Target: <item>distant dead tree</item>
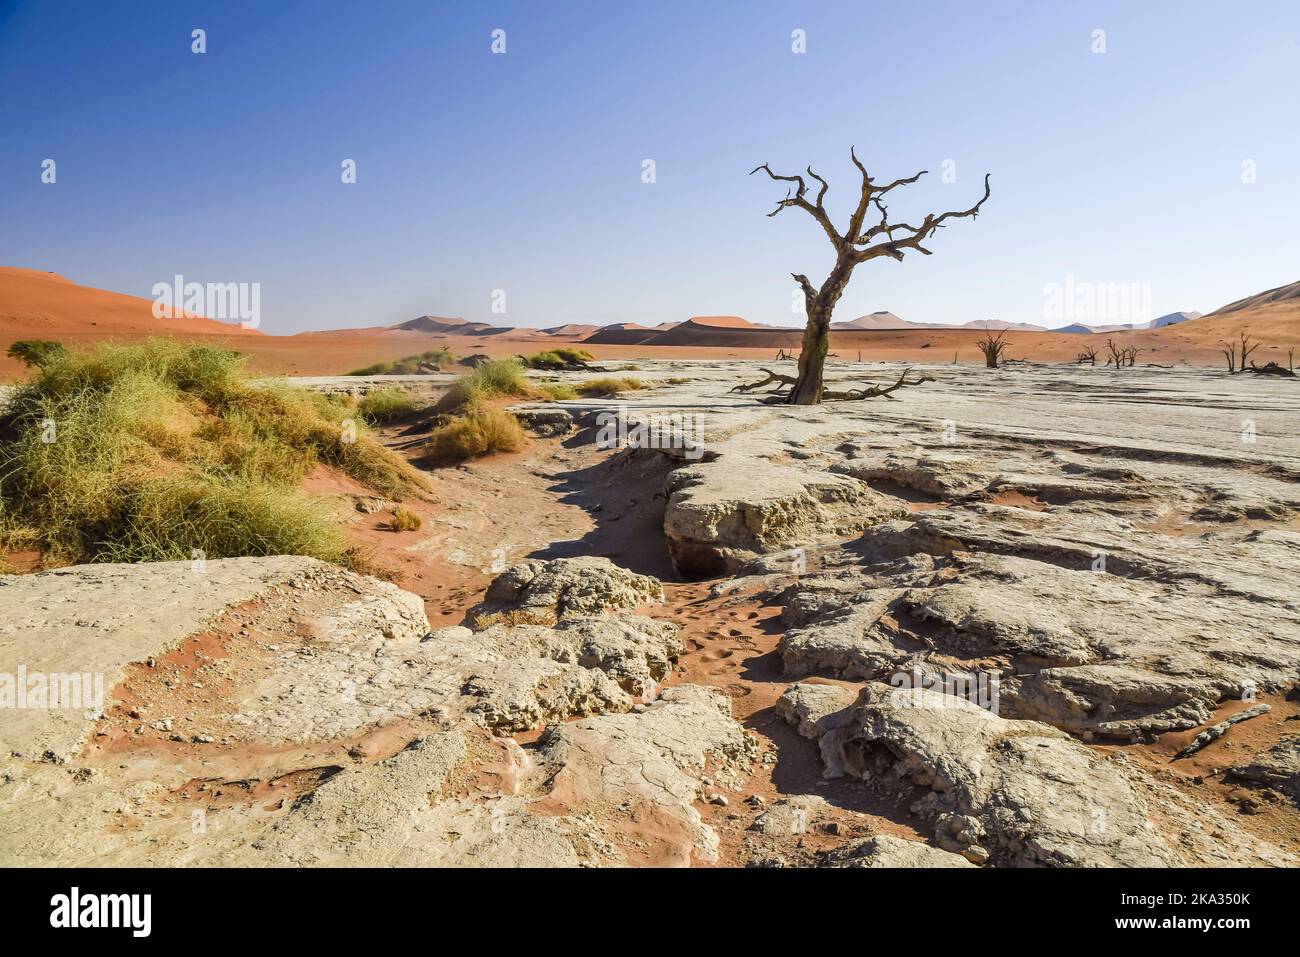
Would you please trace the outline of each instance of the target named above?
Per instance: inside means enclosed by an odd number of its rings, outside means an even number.
[[[1137,358],[1142,350],[1132,346],[1121,347],[1112,339],[1107,338],[1106,346],[1110,354],[1106,362],[1107,367],[1113,365],[1118,369],[1134,366]]]
[[[1249,355],[1259,347],[1259,343],[1253,342],[1250,335],[1243,331],[1240,335],[1240,359],[1238,363],[1238,344],[1221,340],[1221,351],[1227,359],[1228,373],[1245,372],[1247,368],[1247,362]]]
[[[1249,355],[1259,347],[1259,342],[1251,342],[1251,336],[1243,331],[1240,335],[1241,348],[1240,355],[1240,371],[1245,371]]]
[[[1078,354],[1076,358],[1076,364],[1082,364],[1086,363],[1090,365],[1095,366],[1097,355],[1097,347],[1089,345],[1084,347]]]
[[[1222,352],[1223,358],[1227,359],[1227,375],[1236,372],[1236,342],[1223,342],[1223,348],[1218,352]]]
[[[1290,371],[1294,371],[1294,364],[1293,360],[1294,356],[1294,347],[1288,348],[1288,368]]]
[[[995,337],[991,330],[985,332],[984,338],[976,342],[977,346],[984,355],[987,368],[997,368],[1005,352],[1007,345],[1004,341],[1005,335],[1005,330],[1000,330]]]
[[[821,186],[811,200],[804,176],[776,174],[766,162],[752,170],[750,175],[763,170],[773,180],[793,184],[768,217],[774,217],[787,208],[798,208],[808,213],[823,230],[836,252],[835,264],[820,287],[814,287],[805,275],[791,273],[804,294],[807,319],[800,352],[798,374],[787,393],[780,393],[783,401],[797,405],[819,404],[825,396],[824,367],[829,349],[829,330],[833,309],[841,297],[857,264],[885,256],[901,262],[908,251],[932,254],[923,244],[950,219],[975,218],[990,195],[989,175],[985,176],[983,197],[970,209],[927,215],[916,225],[890,223],[884,197],[896,188],[914,184],[926,171],[878,185],[851,147],[851,158],[861,175],[860,195],[844,231],[837,230],[822,202],[830,185],[808,166],[807,175]],[[850,390],[851,398],[867,398],[872,390]],[[912,384],[905,374],[889,391]],[[868,213],[874,211],[880,221],[866,225]],[[768,379],[752,387],[769,384]]]
[[[786,352],[785,348],[779,348],[776,357],[775,357],[777,361],[793,360],[795,357],[791,354]]]

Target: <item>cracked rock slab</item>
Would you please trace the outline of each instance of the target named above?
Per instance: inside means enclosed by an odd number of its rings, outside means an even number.
[[[549,560],[530,559],[512,566],[496,578],[489,587],[484,602],[471,612],[470,619],[479,623],[509,616],[517,620],[547,623],[572,617],[587,616],[621,610],[631,610],[639,605],[663,602],[662,586],[656,578],[631,572],[616,565],[605,557],[583,556]]]
[[[667,688],[658,699],[635,714],[603,715],[551,726],[541,738],[540,761],[555,768],[550,799],[566,807],[625,806],[638,826],[657,833],[669,848],[668,864],[685,865],[694,859],[705,862],[716,861],[719,836],[705,824],[693,803],[704,794],[698,775],[711,763],[732,766],[750,761],[755,747],[740,725],[731,718],[729,701],[720,691],[700,686],[685,685]]]
[[[933,825],[936,843],[943,849],[1003,865],[1060,866],[1163,866],[1281,864],[1290,858],[1205,808],[1192,809],[1179,793],[1120,759],[1105,757],[1055,729],[1037,722],[1003,719],[968,702],[925,689],[897,689],[870,683],[846,711],[799,724],[805,735],[816,737],[828,776],[854,776],[902,798],[924,790],[911,809]],[[798,684],[788,693],[798,698],[807,694]],[[789,716],[799,711],[793,703],[783,708]]]
[[[971,868],[976,865],[960,855],[919,842],[882,834],[844,844],[832,851],[827,857],[826,866],[848,868]]]

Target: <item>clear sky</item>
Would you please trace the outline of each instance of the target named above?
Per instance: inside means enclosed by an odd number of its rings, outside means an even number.
[[[833,254],[813,220],[795,209],[765,218],[783,191],[749,170],[766,160],[783,172],[811,165],[832,183],[826,203],[841,224],[857,193],[850,144],[881,178],[930,169],[931,176],[890,206],[895,219],[971,205],[988,170],[994,193],[980,218],[939,231],[931,256],[863,264],[835,314],[838,320],[885,308],[916,322],[1043,321],[1044,285],[1066,281],[1149,283],[1154,314],[1219,305],[1300,278],[1300,5],[1293,0],[1060,2],[1008,0],[976,2],[468,2],[241,2],[0,0],[0,264],[54,270],[89,285],[142,295],[177,273],[201,282],[260,282],[264,332],[389,324],[426,312],[511,325],[681,320],[695,314],[739,314],[753,321],[793,324],[791,270],[822,280]],[[207,53],[191,53],[192,29],[206,29]],[[56,159],[57,183],[41,183],[41,162]],[[340,182],[343,160],[356,160],[357,183]],[[505,290],[506,315],[491,313],[494,289]],[[506,53],[493,54],[491,32],[505,30]],[[806,53],[792,52],[793,30],[806,31]],[[944,160],[955,163],[956,183],[940,182]],[[656,182],[642,183],[643,160],[655,161]],[[1105,53],[1094,53],[1094,30],[1105,30]]]

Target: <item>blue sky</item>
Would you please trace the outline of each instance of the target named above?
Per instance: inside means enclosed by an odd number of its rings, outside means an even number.
[[[766,219],[782,190],[748,171],[765,160],[784,172],[811,165],[832,182],[826,203],[841,224],[857,193],[850,144],[881,178],[930,169],[931,175],[890,206],[895,219],[971,205],[985,171],[993,173],[993,196],[979,220],[957,222],[932,241],[934,256],[863,264],[835,314],[840,320],[883,308],[918,322],[1043,321],[1044,285],[1066,281],[1148,283],[1154,312],[1203,309],[1300,278],[1300,124],[1295,123],[1300,3],[1272,2],[837,2],[588,3],[52,2],[0,0],[0,264],[55,270],[85,284],[147,296],[156,281],[260,282],[264,332],[388,324],[426,312],[510,325],[679,320],[694,314],[740,314],[753,321],[793,324],[791,270],[823,279],[833,252],[811,219],[794,209]],[[207,53],[191,53],[193,28],[207,30]],[[57,183],[41,183],[43,159],[57,160]],[[357,161],[357,183],[340,182],[342,160]],[[490,52],[494,28],[506,30],[506,54]],[[505,289],[506,315],[491,313],[494,289]],[[806,31],[807,53],[791,52],[794,29]],[[1106,53],[1092,53],[1093,30],[1105,30]],[[956,183],[939,181],[945,159],[955,162]],[[654,160],[657,182],[642,183],[643,160]],[[1256,182],[1241,181],[1246,160],[1255,163]]]

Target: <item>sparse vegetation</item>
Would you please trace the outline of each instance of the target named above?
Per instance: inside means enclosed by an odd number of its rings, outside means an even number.
[[[613,397],[627,391],[633,391],[646,388],[645,383],[638,379],[630,377],[600,377],[577,384],[576,391],[583,396],[598,397]]]
[[[389,523],[389,528],[394,531],[406,531],[417,530],[422,526],[423,520],[419,515],[408,509],[400,506],[394,510],[392,519]]]
[[[223,348],[158,339],[139,345],[101,344],[51,362],[12,395],[0,424],[0,544],[40,548],[48,562],[190,560],[198,553],[210,558],[250,555],[298,554],[347,563],[349,553],[331,508],[301,492],[301,480],[318,464],[329,464],[387,497],[400,498],[424,486],[419,473],[367,433],[346,403],[296,388],[253,385],[238,354]]]
[[[454,364],[455,358],[448,348],[444,348],[406,357],[390,362],[383,362],[352,371],[348,375],[357,376],[432,374]]]
[[[525,438],[523,428],[513,415],[503,410],[490,408],[477,410],[453,418],[430,434],[426,448],[428,459],[434,464],[447,464],[459,462],[496,452],[515,451],[523,445]]]
[[[383,389],[370,392],[362,397],[357,406],[359,414],[371,425],[384,424],[410,416],[417,410],[418,406],[413,396],[401,389]]]
[[[536,392],[526,379],[522,363],[515,358],[489,359],[480,364],[470,373],[454,383],[440,404],[442,408],[469,412],[479,409],[486,401],[501,397],[513,397],[526,398],[534,396]]]
[[[7,352],[8,357],[22,362],[29,368],[33,367],[42,368],[66,357],[66,349],[60,342],[49,340],[19,340],[12,343]]]
[[[544,351],[524,360],[529,368],[554,371],[572,369],[589,369],[588,363],[594,359],[594,355],[585,350],[567,347],[557,347],[552,349]]]
[[[546,398],[551,401],[569,400],[579,398],[579,393],[572,386],[562,383],[555,383],[553,384],[543,384],[538,387],[539,392]]]

